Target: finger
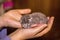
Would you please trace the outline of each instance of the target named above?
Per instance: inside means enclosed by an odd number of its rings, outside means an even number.
[[[27,14],[31,12],[31,10],[29,9],[19,9],[21,10],[17,9],[16,10],[12,10],[6,13],[5,16],[13,19],[17,21],[21,21],[20,20],[22,16],[22,15],[19,14]]]
[[[19,22],[12,20],[8,20],[7,22],[7,26],[15,28],[22,28],[20,22]]]
[[[49,20],[48,25],[48,27],[41,32],[35,36],[33,37],[38,37],[42,36],[51,30],[53,24],[54,18],[55,17],[51,17]]]
[[[17,12],[19,12],[21,14],[27,14],[31,12],[31,9],[21,9],[19,10],[18,8]]]
[[[14,9],[16,10],[12,10],[7,13],[12,13],[23,14],[27,14],[31,12],[31,9]]]
[[[42,30],[48,25],[45,24],[43,25],[39,25],[39,27],[27,29],[19,29],[14,32],[11,34],[10,35],[10,36],[14,34],[16,35],[22,34],[21,35],[22,40],[24,38],[25,39],[31,38],[36,34]],[[29,37],[26,36],[29,35]],[[20,31],[20,32],[19,33],[19,31]],[[15,34],[15,33],[16,33],[17,34]],[[23,37],[23,38],[22,38],[22,37]]]
[[[47,25],[48,24],[41,24],[43,25],[38,25],[38,26],[32,29],[33,30],[35,31],[32,31],[34,35],[35,34],[36,34],[43,30]]]
[[[24,30],[24,33],[23,34],[22,37],[24,37],[24,39],[28,39],[31,38],[41,31],[47,26],[46,24],[38,25],[37,27],[34,28],[29,28],[29,29],[23,29]],[[20,32],[23,30],[20,30]],[[27,36],[27,35],[29,35]],[[28,37],[29,36],[29,37]]]
[[[5,16],[16,21],[20,21],[20,20],[22,16],[23,15],[21,15],[17,13],[13,13],[11,14],[7,14],[9,15]]]
[[[31,38],[44,29],[47,25],[45,24],[41,24],[43,25],[38,25],[38,26],[34,28],[24,29],[25,30],[25,34],[23,35],[28,34],[32,37],[28,37],[26,38]]]

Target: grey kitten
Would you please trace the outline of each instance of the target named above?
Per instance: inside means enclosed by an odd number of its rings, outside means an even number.
[[[47,16],[40,12],[33,12],[35,13],[23,15],[21,18],[21,21],[20,22],[23,28],[31,28],[31,25],[38,24],[46,24],[48,21],[47,17],[45,17]]]

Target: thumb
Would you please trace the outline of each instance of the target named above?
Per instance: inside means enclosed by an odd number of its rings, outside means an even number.
[[[31,11],[31,9],[14,9],[16,10],[11,10],[6,13],[11,13],[16,14],[14,13],[23,14],[29,14]]]
[[[18,9],[16,10],[20,13],[18,14],[27,14],[31,12],[31,9],[19,9],[21,10]]]

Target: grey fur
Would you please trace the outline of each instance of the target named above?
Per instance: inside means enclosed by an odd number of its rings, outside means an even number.
[[[31,25],[38,24],[46,24],[48,21],[47,17],[45,17],[47,16],[40,12],[33,12],[35,13],[25,15],[23,16],[22,17],[20,22],[24,29],[25,28],[31,28]]]

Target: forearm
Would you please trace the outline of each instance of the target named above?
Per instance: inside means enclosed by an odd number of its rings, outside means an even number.
[[[24,40],[26,39],[21,39],[21,37],[19,38],[16,36],[11,35],[13,36],[9,35],[8,35],[11,40]]]
[[[4,27],[5,25],[6,27],[6,18],[5,20],[3,16],[0,16],[0,28]]]
[[[0,27],[1,29],[3,25],[3,21],[0,16]]]

